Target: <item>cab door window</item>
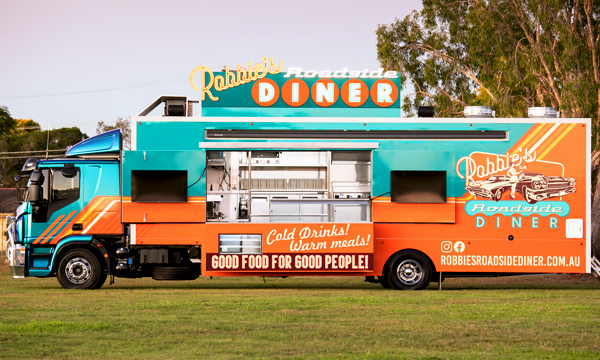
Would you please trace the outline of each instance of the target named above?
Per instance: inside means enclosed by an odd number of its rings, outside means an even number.
[[[79,168],[74,168],[76,174],[69,176],[63,175],[62,168],[51,168],[51,178],[50,203],[48,209],[48,217],[58,210],[76,201],[80,198],[80,175]]]
[[[40,196],[41,200],[38,205],[32,207],[32,221],[35,223],[45,223],[47,220],[49,215],[48,212],[48,208],[50,201],[50,190],[49,192],[51,182],[50,177],[50,169],[41,169],[43,177],[40,184],[41,186],[41,194]],[[28,199],[29,197],[29,193],[31,190],[28,186],[25,198]]]

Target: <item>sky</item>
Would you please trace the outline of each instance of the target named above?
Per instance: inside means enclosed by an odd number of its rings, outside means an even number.
[[[45,129],[76,126],[89,135],[94,135],[99,120],[113,125],[117,118],[136,115],[161,95],[187,95],[189,99],[200,99],[199,94],[189,84],[189,75],[196,66],[204,65],[218,71],[224,66],[235,67],[237,63],[258,62],[265,56],[284,63],[284,67],[298,67],[321,70],[378,68],[375,32],[379,24],[389,24],[422,7],[420,1],[401,0],[397,1],[313,0],[271,2],[176,0],[163,1],[149,0],[56,1],[0,0],[0,88],[0,105],[7,106],[13,118],[34,119]]]

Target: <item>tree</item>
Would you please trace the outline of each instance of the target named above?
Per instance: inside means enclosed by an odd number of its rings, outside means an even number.
[[[592,117],[593,125],[594,169],[598,167],[600,103],[600,2],[592,0],[496,0],[485,1],[423,0],[423,9],[389,25],[380,25],[377,30],[379,60],[384,68],[398,70],[403,79],[402,86],[411,83],[416,91],[403,97],[403,111],[412,116],[419,105],[435,105],[438,117],[461,116],[465,105],[491,105],[500,117],[527,117],[527,107],[550,106],[557,108],[563,117]],[[593,203],[592,241],[596,242],[600,226],[600,176],[594,176],[596,184]]]
[[[14,130],[16,126],[16,121],[11,117],[10,112],[9,112],[7,107],[3,106],[0,106],[0,136],[3,135],[7,134]]]
[[[125,149],[131,149],[131,131],[130,118],[125,119],[118,117],[116,121],[115,125],[111,125],[105,124],[103,120],[100,120],[97,125],[96,133],[99,134],[112,130],[117,129],[121,129],[121,135],[123,139],[123,145]]]
[[[0,155],[0,174],[2,174],[2,182],[4,187],[16,187],[17,184],[12,180],[14,176],[21,173],[22,167],[28,157],[45,158],[45,152],[47,144],[50,156],[64,155],[67,148],[87,138],[87,135],[81,132],[81,130],[75,127],[63,128],[48,131],[17,132],[4,136],[0,138],[0,152],[6,153],[11,151],[13,154]]]
[[[41,128],[40,124],[36,122],[31,119],[15,119],[16,123],[16,124],[15,132],[28,132],[39,131],[42,129]]]

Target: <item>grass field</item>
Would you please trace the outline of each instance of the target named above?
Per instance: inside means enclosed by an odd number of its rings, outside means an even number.
[[[35,279],[13,280],[2,263],[0,276],[0,358],[15,359],[140,359],[275,358],[456,359],[528,358],[543,359],[581,358],[600,359],[600,281],[588,276],[551,275],[485,279],[449,279],[444,282],[444,291],[437,291],[434,283],[427,291],[409,292],[385,290],[378,285],[365,283],[359,277],[293,278],[221,278],[204,278],[187,282],[160,282],[147,279],[116,279],[116,283],[96,291],[70,291],[61,289],[55,279]]]

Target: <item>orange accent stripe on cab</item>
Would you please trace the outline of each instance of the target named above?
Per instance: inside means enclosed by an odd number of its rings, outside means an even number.
[[[53,240],[52,237],[55,234],[60,230],[61,230],[72,220],[75,215],[77,215],[77,210],[73,210],[70,214],[66,216],[60,224],[56,228],[41,241],[45,241],[45,244],[49,244],[48,243],[52,244],[51,240]]]
[[[60,226],[55,227],[53,231],[45,237],[42,241],[46,241],[46,243],[51,240],[53,235],[61,229],[67,224],[68,224],[71,219],[71,218],[78,212],[74,210],[64,218],[64,222],[63,220],[59,225]]]
[[[41,242],[41,241],[51,230],[55,228],[65,215],[63,215],[65,214],[61,215],[49,226],[47,228],[33,243],[34,244]]]

